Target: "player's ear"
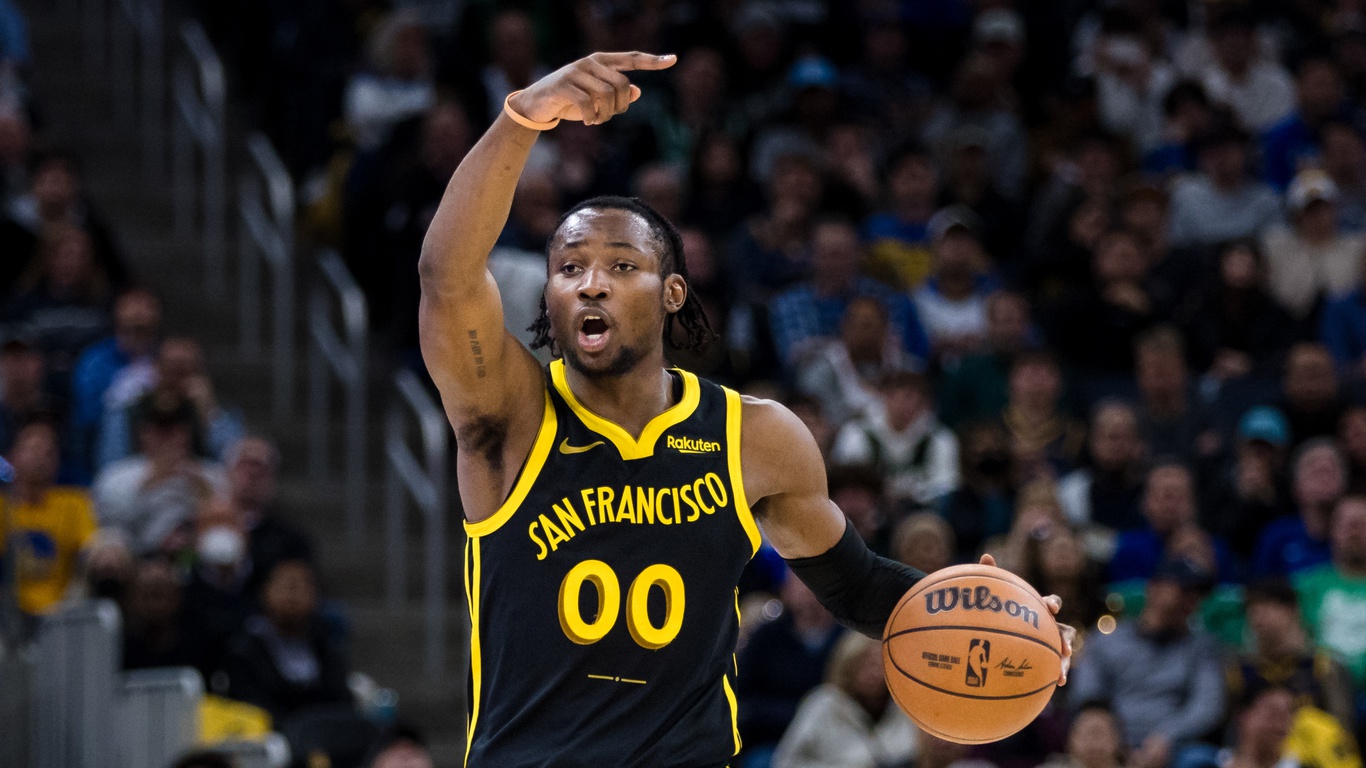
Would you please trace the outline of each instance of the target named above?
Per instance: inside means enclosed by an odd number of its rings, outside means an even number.
[[[667,276],[664,281],[664,305],[666,312],[671,314],[681,310],[686,300],[688,288],[686,282],[682,276],[675,273]]]

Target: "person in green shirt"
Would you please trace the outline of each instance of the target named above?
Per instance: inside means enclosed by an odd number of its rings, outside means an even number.
[[[1335,652],[1351,673],[1358,691],[1358,720],[1366,708],[1366,696],[1361,693],[1366,687],[1366,495],[1347,495],[1338,502],[1331,518],[1329,542],[1332,562],[1302,572],[1295,577],[1295,587],[1299,595],[1306,624],[1319,644]]]

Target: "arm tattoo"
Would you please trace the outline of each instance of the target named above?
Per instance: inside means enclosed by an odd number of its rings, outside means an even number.
[[[476,330],[471,329],[467,332],[470,346],[476,366],[476,376],[481,379],[486,377],[487,373],[482,352],[482,346],[478,338]]]

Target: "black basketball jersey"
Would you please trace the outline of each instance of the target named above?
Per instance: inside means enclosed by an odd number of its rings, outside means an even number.
[[[466,525],[465,582],[472,627],[467,766],[510,768],[529,766],[635,766],[696,768],[725,765],[741,748],[736,718],[734,651],[739,619],[737,584],[743,568],[759,547],[760,537],[744,495],[740,464],[740,400],[738,394],[679,370],[683,393],[675,405],[652,420],[637,440],[619,426],[583,408],[566,384],[562,361],[552,362],[542,424],[526,464],[506,501],[488,520]]]

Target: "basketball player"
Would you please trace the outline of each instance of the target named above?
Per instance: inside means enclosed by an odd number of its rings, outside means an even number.
[[[871,554],[827,494],[822,456],[802,422],[777,403],[748,398],[666,365],[665,343],[703,346],[712,333],[689,286],[678,232],[658,214],[636,200],[603,197],[576,206],[563,217],[548,246],[548,278],[536,340],[559,354],[546,370],[505,328],[499,290],[486,268],[487,258],[508,216],[515,186],[537,135],[565,118],[597,125],[626,110],[640,93],[624,73],[672,67],[675,56],[601,52],[570,64],[517,93],[455,172],[427,234],[420,263],[422,351],[457,437],[457,471],[468,536],[464,576],[472,624],[467,764],[481,766],[723,766],[740,750],[734,691],[738,577],[765,537],[840,621],[877,639],[898,599],[924,574]]]

